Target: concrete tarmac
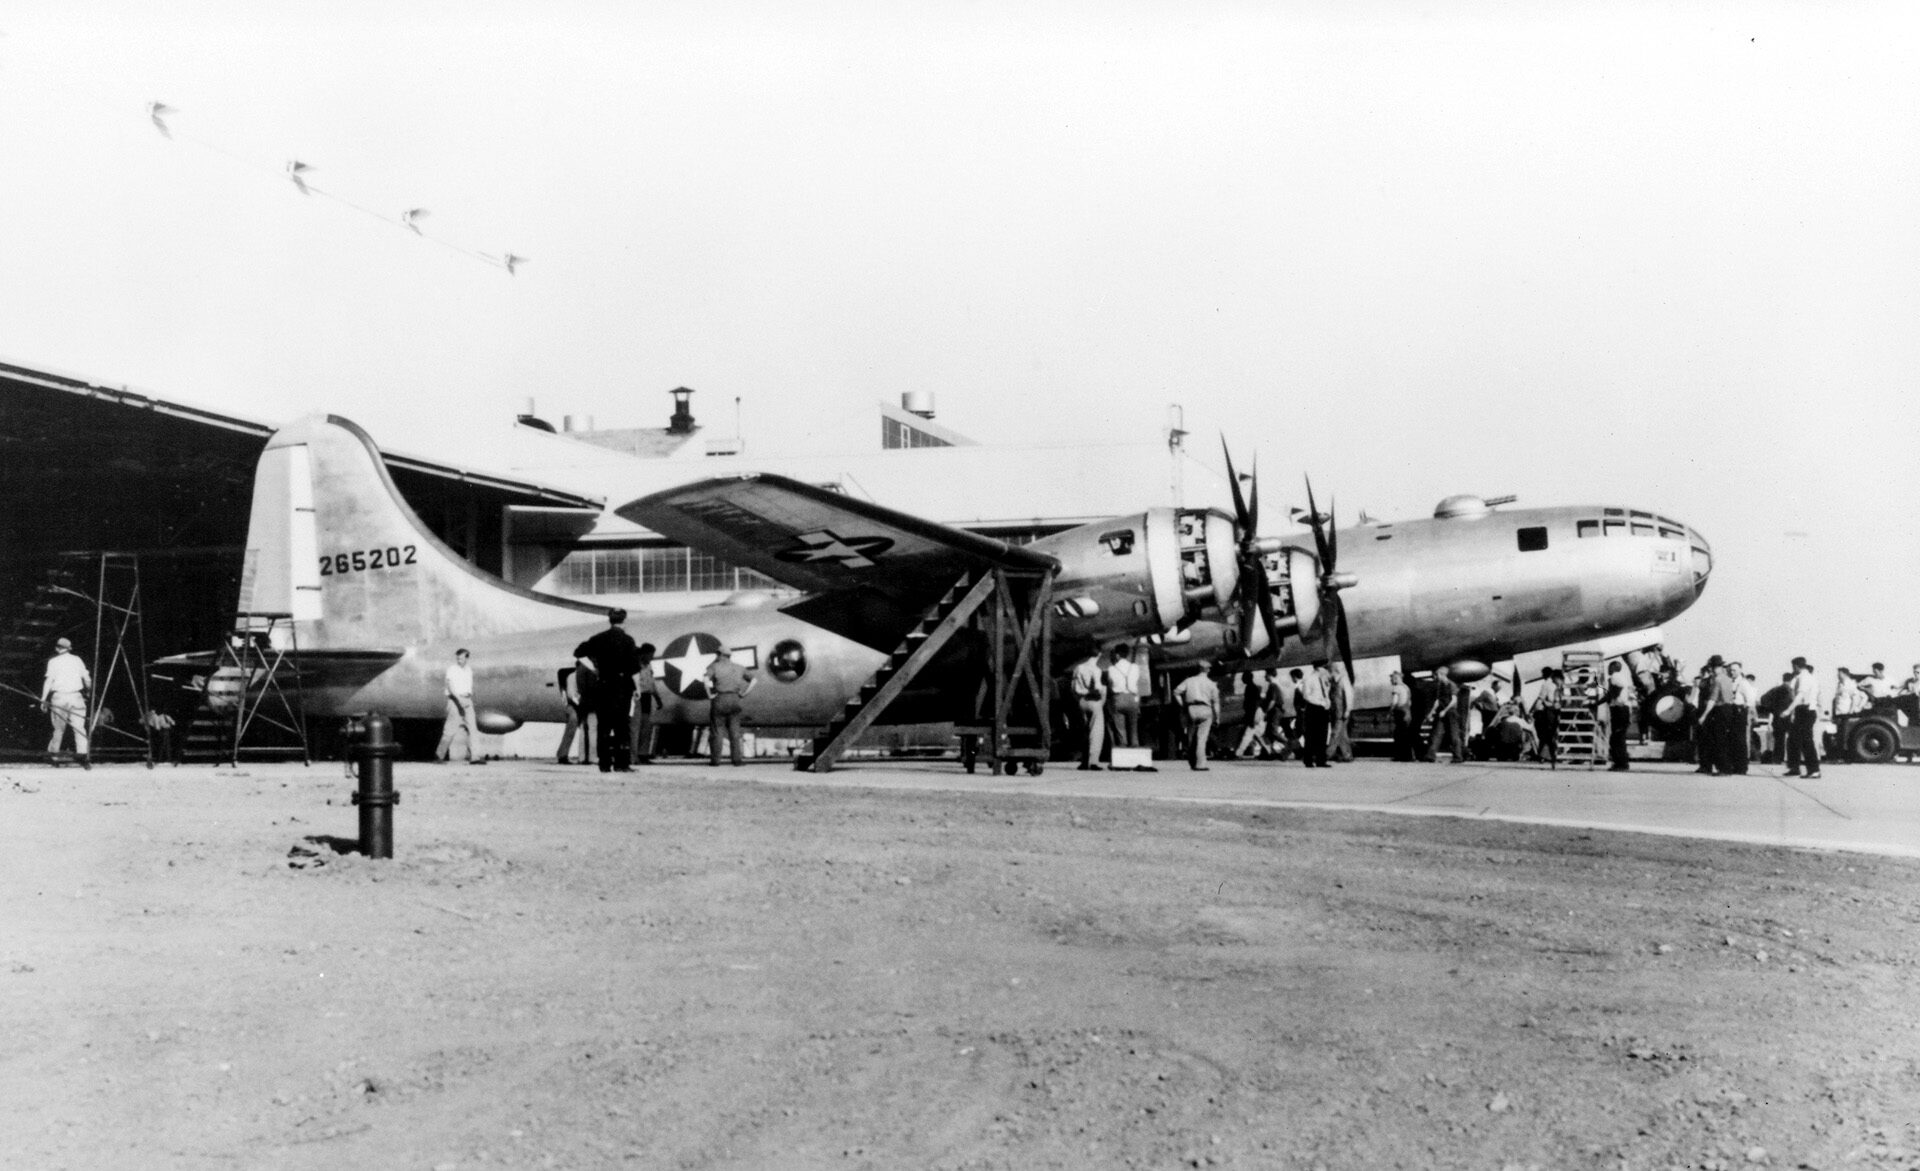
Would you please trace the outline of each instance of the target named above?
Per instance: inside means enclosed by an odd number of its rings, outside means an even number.
[[[856,759],[823,776],[766,763],[713,770],[702,761],[653,766],[676,774],[685,769],[771,783],[915,790],[1037,794],[1093,799],[1145,799],[1489,819],[1912,857],[1920,857],[1920,767],[1906,764],[1874,765],[1826,764],[1821,779],[1786,778],[1779,767],[1754,764],[1746,776],[1705,776],[1691,763],[1635,761],[1627,772],[1503,762],[1402,763],[1370,758],[1310,771],[1296,762],[1215,761],[1206,772],[1163,760],[1155,772],[1078,771],[1072,763],[1051,763],[1039,777],[988,775],[984,762],[973,776],[953,761],[901,762]]]
[[[1078,771],[1072,763],[1050,763],[1040,776],[991,774],[983,763],[970,775],[954,759],[853,758],[825,775],[796,771],[786,757],[712,769],[704,760],[665,758],[633,772],[632,779],[723,780],[779,785],[1038,795],[1094,800],[1151,800],[1487,819],[1920,858],[1920,768],[1912,764],[1868,765],[1826,764],[1821,779],[1785,778],[1780,767],[1755,764],[1746,776],[1716,777],[1698,774],[1692,764],[1636,760],[1628,772],[1501,762],[1399,763],[1373,757],[1312,771],[1295,762],[1215,761],[1207,771],[1193,771],[1180,761],[1161,761],[1153,772]],[[462,776],[535,785],[568,776],[595,775],[589,769],[546,761],[496,760],[484,766],[399,761],[395,776],[400,789],[431,772],[452,781]],[[0,767],[0,780],[49,782],[51,771],[73,785],[143,774],[163,788],[170,779],[236,777],[231,767],[102,765],[91,773],[36,765]],[[318,781],[345,797],[352,784],[337,761],[313,765],[247,762],[237,772],[257,780]],[[396,819],[405,826],[413,806],[402,806]]]

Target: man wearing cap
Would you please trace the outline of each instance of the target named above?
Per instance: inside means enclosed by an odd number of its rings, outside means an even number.
[[[1211,664],[1203,660],[1196,665],[1192,674],[1175,687],[1173,695],[1184,715],[1183,721],[1188,733],[1188,749],[1190,768],[1197,771],[1208,771],[1207,748],[1211,728],[1219,715],[1221,700],[1219,689],[1209,676]]]
[[[69,638],[59,637],[55,644],[55,654],[47,663],[40,699],[41,709],[50,714],[52,734],[46,751],[51,754],[60,752],[66,729],[71,729],[74,742],[74,754],[84,758],[90,754],[86,723],[87,707],[85,693],[90,685],[90,676],[83,661],[72,652]]]
[[[730,743],[731,763],[735,767],[743,765],[743,739],[742,724],[743,698],[751,689],[755,680],[755,671],[735,661],[730,655],[720,654],[707,665],[705,680],[710,698],[709,743],[711,767],[720,765],[721,743],[724,738]]]
[[[632,744],[630,718],[634,695],[634,678],[640,667],[638,647],[623,626],[628,614],[623,608],[613,608],[608,613],[609,626],[577,646],[573,652],[577,667],[592,671],[595,678],[594,704],[597,721],[595,753],[600,771],[631,771]]]

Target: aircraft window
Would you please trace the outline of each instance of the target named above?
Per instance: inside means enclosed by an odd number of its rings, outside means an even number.
[[[1604,523],[1604,535],[1609,536],[1618,535],[1624,531],[1626,527],[1626,522],[1618,520],[1606,520]]]
[[[789,639],[776,644],[768,658],[768,668],[775,678],[783,682],[793,682],[805,674],[807,663],[804,647],[797,641]]]
[[[1659,537],[1669,539],[1681,540],[1685,539],[1683,533],[1679,528],[1667,527],[1663,525],[1659,530]]]
[[[1600,522],[1596,520],[1579,520],[1576,527],[1577,531],[1577,536],[1581,538],[1596,537],[1600,536]]]
[[[1654,527],[1649,523],[1635,521],[1631,527],[1633,535],[1640,536],[1650,536],[1654,535]]]
[[[1548,531],[1545,525],[1519,528],[1517,534],[1518,549],[1523,552],[1545,550],[1548,546]]]
[[[1378,541],[1392,540],[1393,534],[1391,533],[1378,533],[1375,538]]]
[[[1642,520],[1649,520],[1653,519],[1651,514],[1638,510],[1634,510],[1629,513],[1632,518]]]
[[[1107,546],[1112,554],[1118,556],[1123,556],[1132,553],[1136,534],[1131,530],[1117,530],[1102,534],[1099,538],[1100,542]]]
[[[1678,522],[1666,517],[1656,515],[1654,519],[1664,526],[1673,527],[1677,528],[1682,527]]]
[[[1617,508],[1604,508],[1603,512],[1606,517],[1625,516],[1625,510]]]

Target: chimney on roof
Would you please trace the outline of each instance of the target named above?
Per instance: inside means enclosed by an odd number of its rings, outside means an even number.
[[[674,410],[667,429],[669,434],[680,435],[690,435],[698,428],[690,408],[690,397],[694,392],[691,388],[679,387],[670,392],[674,399]]]

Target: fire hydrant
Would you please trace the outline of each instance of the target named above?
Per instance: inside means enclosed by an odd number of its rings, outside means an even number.
[[[391,858],[393,854],[392,807],[399,803],[400,796],[393,786],[393,761],[400,752],[390,719],[376,712],[359,722],[350,755],[358,763],[358,788],[351,798],[359,808],[359,846],[363,855],[374,858]]]

